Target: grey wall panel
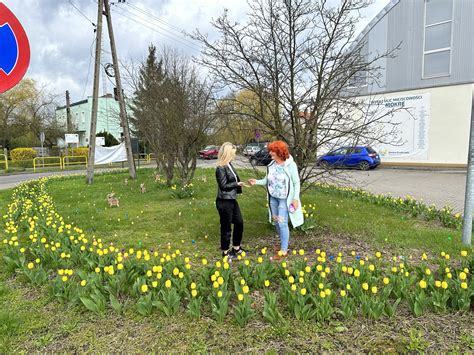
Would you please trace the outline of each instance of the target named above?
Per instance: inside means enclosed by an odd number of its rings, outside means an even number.
[[[474,0],[454,0],[453,31],[451,51],[451,72],[449,76],[435,78],[423,79],[424,14],[425,5],[423,0],[401,0],[397,3],[393,4],[382,11],[377,22],[369,24],[372,28],[364,30],[365,34],[364,39],[368,41],[370,53],[382,52],[394,48],[401,42],[401,47],[395,58],[389,58],[379,63],[385,69],[381,87],[373,86],[362,90],[361,95],[369,90],[373,93],[378,93],[398,91],[474,82]]]

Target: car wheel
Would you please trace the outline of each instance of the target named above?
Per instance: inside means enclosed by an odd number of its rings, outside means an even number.
[[[320,162],[319,165],[322,169],[327,170],[328,170],[330,166],[328,162],[323,160],[323,161]]]
[[[366,171],[369,170],[370,166],[370,165],[367,161],[363,161],[361,162],[360,162],[358,166],[360,170]]]
[[[259,164],[258,163],[257,159],[253,158],[250,160],[250,164],[253,166],[251,167],[255,167]]]

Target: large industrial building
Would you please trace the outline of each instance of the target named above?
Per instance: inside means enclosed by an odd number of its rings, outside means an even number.
[[[392,0],[362,31],[357,40],[365,42],[364,53],[368,58],[376,53],[383,53],[399,46],[395,57],[382,59],[378,64],[382,69],[377,84],[362,80],[358,85],[358,91],[362,97],[370,98],[377,104],[390,108],[398,105],[408,109],[395,114],[393,118],[398,124],[398,144],[381,144],[374,146],[381,154],[383,163],[402,165],[460,167],[466,166],[474,88],[474,0]]]

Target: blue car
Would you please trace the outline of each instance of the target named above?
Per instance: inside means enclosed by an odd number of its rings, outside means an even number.
[[[370,147],[364,146],[354,146],[352,147],[341,147],[324,155],[318,159],[317,165],[325,169],[339,167],[353,167],[358,168],[361,170],[366,170],[377,167],[381,162],[379,154],[375,150]]]

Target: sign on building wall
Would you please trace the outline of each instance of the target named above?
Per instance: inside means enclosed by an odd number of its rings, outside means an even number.
[[[421,93],[423,94],[393,96],[389,96],[378,99],[372,101],[372,104],[378,106],[379,112],[384,113],[394,109],[393,116],[389,119],[392,124],[385,124],[385,132],[394,131],[390,144],[382,144],[374,145],[374,147],[383,158],[398,158],[396,160],[427,160],[429,144],[428,135],[430,120],[430,112],[431,102],[429,93]]]
[[[105,146],[105,137],[96,137],[96,146]]]
[[[78,144],[79,142],[79,135],[77,134],[65,134],[65,140],[66,144]]]

